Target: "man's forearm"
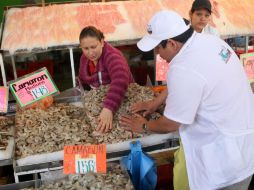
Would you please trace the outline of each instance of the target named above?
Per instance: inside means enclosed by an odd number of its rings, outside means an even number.
[[[180,126],[180,123],[174,121],[166,118],[165,116],[162,116],[160,119],[147,122],[147,124],[146,124],[149,131],[156,133],[167,133],[177,131]]]
[[[157,109],[164,103],[165,103],[168,93],[167,87],[166,89],[161,92],[153,101],[155,109],[156,108]]]

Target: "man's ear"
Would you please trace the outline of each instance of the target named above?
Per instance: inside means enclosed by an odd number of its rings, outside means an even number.
[[[170,39],[169,38],[168,42],[171,47],[175,50],[177,50],[179,47],[179,45],[177,41]]]
[[[176,45],[175,41],[171,39],[170,40],[169,38],[167,43],[172,47],[175,47]]]

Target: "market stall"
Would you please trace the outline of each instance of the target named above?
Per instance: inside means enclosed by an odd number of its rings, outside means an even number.
[[[10,8],[5,12],[4,23],[2,32],[1,49],[5,51],[4,55],[8,54],[12,56],[12,61],[15,74],[16,73],[13,54],[24,52],[38,52],[48,50],[65,48],[69,49],[72,72],[73,86],[75,86],[75,78],[73,54],[73,48],[77,48],[79,43],[78,40],[79,33],[84,26],[93,25],[105,33],[106,40],[115,45],[128,44],[133,44],[146,33],[146,25],[150,17],[157,11],[163,9],[173,9],[180,13],[183,17],[188,18],[188,11],[191,6],[192,0],[179,1],[175,0],[145,0],[143,1],[125,1],[94,3],[85,3],[53,4],[41,7],[37,6],[18,8]],[[234,0],[230,4],[225,0],[216,1],[212,0],[213,10],[213,18],[211,24],[218,29],[220,35],[224,38],[243,35],[253,35],[254,26],[251,22],[253,18],[252,10],[254,5],[252,0],[243,0],[239,6],[238,1]],[[6,86],[6,78],[2,61],[0,59],[3,81]],[[235,9],[238,14],[232,14]],[[142,13],[142,17],[139,17],[140,13]],[[250,19],[245,19],[247,17]]]
[[[162,135],[156,134],[138,134],[129,132],[120,127],[119,120],[120,115],[128,112],[129,106],[135,102],[148,100],[154,97],[153,91],[148,87],[143,87],[136,84],[130,85],[126,96],[121,106],[115,115],[113,121],[113,128],[111,132],[104,134],[95,132],[96,125],[96,119],[101,109],[101,103],[108,87],[106,86],[86,92],[81,96],[82,102],[76,101],[74,96],[68,97],[75,101],[67,103],[63,98],[55,97],[55,104],[44,110],[33,109],[17,111],[16,116],[16,131],[15,142],[16,140],[14,173],[16,182],[19,182],[19,176],[28,174],[39,173],[51,170],[61,169],[63,167],[62,162],[64,155],[63,149],[65,145],[94,144],[106,143],[107,155],[107,161],[119,160],[122,156],[126,156],[129,152],[130,142],[139,140],[147,152],[163,150],[173,150],[178,146],[177,139],[179,135],[172,133]],[[161,116],[159,113],[155,113],[150,116],[150,119],[155,119]],[[59,101],[65,103],[56,103]]]
[[[34,53],[59,49],[68,49],[69,51],[72,74],[72,82],[74,88],[76,86],[73,53],[73,49],[78,48],[78,39],[79,33],[84,26],[90,25],[94,25],[100,29],[105,33],[107,41],[117,46],[125,44],[135,44],[146,32],[146,24],[150,17],[157,11],[163,9],[172,9],[178,11],[183,17],[188,18],[188,10],[193,0],[180,1],[174,0],[146,0],[142,1],[126,1],[95,3],[75,3],[40,6],[13,8],[8,9],[5,13],[4,24],[1,39],[1,48],[3,51],[0,58],[0,63],[4,85],[7,86],[6,76],[2,57],[11,56],[15,80],[17,78],[14,55]],[[32,125],[36,126],[40,123],[44,123],[43,127],[50,132],[53,122],[66,122],[65,120],[61,121],[60,116],[57,120],[49,119],[50,113],[41,111],[25,111],[16,114],[16,122],[19,127],[18,132],[16,153],[14,165],[15,179],[19,183],[19,175],[34,174],[52,170],[63,169],[63,147],[67,141],[63,141],[63,144],[58,143],[58,149],[53,149],[55,141],[51,141],[64,130],[54,128],[51,130],[56,132],[55,136],[47,136],[51,140],[46,140],[39,136],[41,128],[34,132],[29,130],[27,126]],[[246,20],[244,17],[230,14],[234,5],[239,2],[235,0],[229,5],[225,0],[220,1],[212,1],[213,7],[213,19],[211,24],[217,28],[223,38],[238,35],[252,35],[254,30],[254,25],[247,20],[254,20],[252,12],[254,5],[253,1],[242,1],[242,7],[240,11],[251,19]],[[95,137],[97,143],[107,142],[107,155],[108,161],[115,160],[129,153],[129,143],[134,140],[140,140],[146,152],[152,152],[170,150],[175,149],[178,145],[176,139],[178,138],[177,134],[170,133],[165,135],[129,136],[117,142],[115,136],[109,141]],[[90,110],[88,104],[93,100],[84,100],[80,107],[76,106],[81,102],[81,94],[76,87],[71,90],[71,95],[76,94],[77,99],[73,100],[67,95],[60,98],[56,96],[55,100],[61,102],[75,104],[61,105],[69,110],[87,110],[88,120],[91,124],[96,115]],[[86,142],[78,134],[82,132],[87,131],[89,127],[83,125],[82,121],[76,121],[85,128],[78,128],[73,138],[78,141],[68,141],[67,144],[71,143],[78,144]],[[66,118],[72,119],[81,115],[71,115],[58,105],[52,108],[52,113],[58,113],[65,114]],[[28,120],[29,116],[36,119],[32,114],[40,112],[48,117],[41,117],[35,122]],[[23,137],[27,141],[32,140],[27,144],[34,145],[34,151],[25,149],[26,145],[19,137]],[[46,141],[50,151],[43,150]],[[43,121],[51,121],[51,125]],[[66,130],[66,134],[74,132]],[[26,136],[26,132],[31,135]],[[28,138],[33,136],[33,140]],[[19,119],[23,117],[27,119]]]

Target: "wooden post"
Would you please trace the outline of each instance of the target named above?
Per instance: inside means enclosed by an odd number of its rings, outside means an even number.
[[[41,3],[44,8],[45,5],[45,0],[41,0]]]
[[[245,39],[245,53],[248,53],[248,48],[249,36],[246,36]]]

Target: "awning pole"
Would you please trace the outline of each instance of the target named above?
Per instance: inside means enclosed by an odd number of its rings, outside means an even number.
[[[246,36],[245,39],[245,53],[248,53],[248,48],[249,36]]]
[[[6,88],[7,86],[6,76],[4,66],[2,55],[3,54],[0,54],[0,64],[2,77],[3,81],[3,84]]]
[[[73,54],[73,49],[71,48],[69,48],[70,55],[71,67],[72,76],[73,86],[74,88],[76,86],[75,75],[74,61]]]
[[[11,55],[11,59],[13,71],[15,81],[17,78],[17,73],[15,64],[15,60],[13,55]]]

